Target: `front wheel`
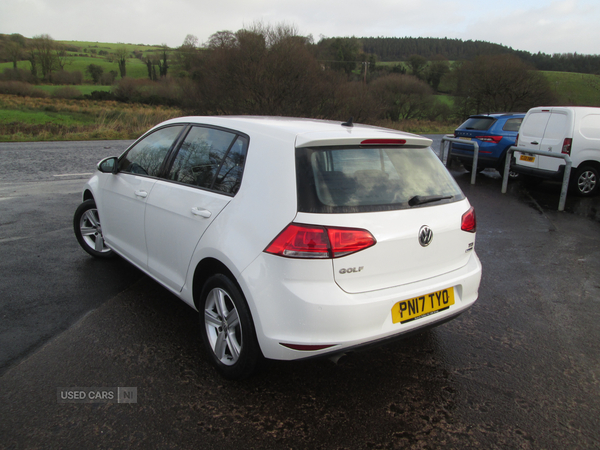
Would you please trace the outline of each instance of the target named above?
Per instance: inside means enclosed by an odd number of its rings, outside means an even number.
[[[574,175],[571,179],[571,183],[572,187],[577,194],[581,196],[592,196],[598,193],[599,189],[599,182],[600,172],[595,166],[585,165],[576,169]]]
[[[74,231],[77,239],[81,247],[89,254],[98,258],[110,258],[115,256],[113,250],[105,244],[102,231],[99,215],[94,200],[90,199],[80,204],[75,213],[73,221]]]
[[[200,318],[203,340],[211,361],[219,373],[226,379],[237,380],[248,378],[255,372],[262,358],[262,354],[259,348],[250,312],[244,297],[236,284],[226,276],[222,274],[217,274],[208,279],[202,291],[200,306]]]

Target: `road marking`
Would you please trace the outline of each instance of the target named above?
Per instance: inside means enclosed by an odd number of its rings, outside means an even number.
[[[92,173],[76,173],[74,174],[64,174],[52,175],[55,177],[62,177],[79,176],[90,176],[94,174]]]
[[[29,238],[26,236],[22,236],[24,237],[16,237],[10,238],[0,239],[0,244],[10,242],[25,239]]]

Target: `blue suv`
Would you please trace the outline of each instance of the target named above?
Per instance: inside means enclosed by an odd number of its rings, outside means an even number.
[[[470,116],[467,120],[456,129],[454,134],[455,138],[471,141],[476,141],[479,147],[479,152],[477,168],[478,171],[488,168],[493,168],[503,174],[506,154],[507,149],[514,145],[521,123],[526,113],[497,113],[495,114],[482,114]],[[474,146],[469,144],[452,143],[452,156],[460,160],[466,170],[472,171]]]

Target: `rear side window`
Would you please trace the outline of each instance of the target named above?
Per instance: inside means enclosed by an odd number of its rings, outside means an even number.
[[[334,213],[347,213],[391,210],[409,208],[409,201],[416,196],[424,197],[439,196],[444,198],[430,205],[460,200],[464,197],[458,186],[434,153],[428,148],[403,148],[304,148],[296,150],[297,185],[298,191],[298,207],[300,212]]]
[[[471,117],[466,120],[463,124],[459,126],[459,129],[468,130],[472,130],[483,131],[488,130],[495,121],[495,119],[491,117]]]
[[[502,129],[505,131],[516,132],[518,132],[523,119],[521,118],[513,118],[507,120]]]
[[[169,179],[181,183],[231,194],[235,194],[239,188],[245,160],[248,143],[248,139],[232,132],[205,127],[193,126],[187,135],[178,152],[168,175]]]

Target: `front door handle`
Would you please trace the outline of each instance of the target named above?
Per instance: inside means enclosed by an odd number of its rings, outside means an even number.
[[[211,218],[209,217],[213,214],[211,212],[205,209],[194,207],[191,210],[192,214],[203,217],[204,218]]]
[[[148,192],[141,190],[137,190],[134,192],[137,197],[146,198],[148,196]]]

